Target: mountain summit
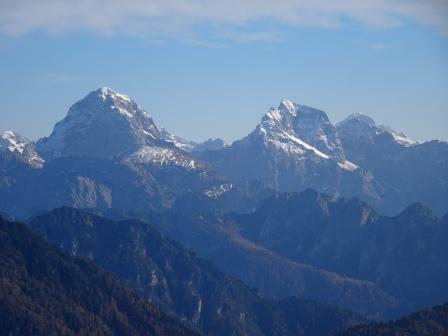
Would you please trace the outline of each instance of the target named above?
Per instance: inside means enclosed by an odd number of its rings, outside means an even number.
[[[150,146],[161,142],[161,134],[154,122],[143,109],[134,102],[129,96],[118,93],[107,87],[104,87],[90,93],[84,98],[76,103],[70,108],[66,117],[55,125],[53,132],[50,136],[39,141],[37,147],[39,152],[46,158],[53,158],[63,156],[108,157],[112,157],[133,152],[142,146]]]
[[[300,191],[310,187],[330,194],[356,196],[366,192],[368,200],[375,199],[376,195],[363,171],[355,164],[346,160],[343,148],[338,136],[336,128],[330,121],[325,112],[283,99],[277,108],[272,108],[262,117],[261,121],[249,135],[220,150],[204,152],[200,157],[237,182],[253,179],[258,179],[268,186],[281,191]]]
[[[220,150],[204,152],[200,157],[235,181],[244,181],[250,179],[258,179],[268,186],[281,191],[301,191],[310,188],[336,196],[356,197],[372,205],[383,213],[396,214],[410,203],[419,201],[429,205],[439,214],[447,210],[447,159],[448,144],[443,142],[418,143],[405,135],[386,126],[377,124],[372,118],[358,113],[350,116],[338,124],[332,124],[326,113],[320,110],[283,99],[277,108],[272,108],[262,117],[261,121],[249,135]]]
[[[351,138],[361,142],[372,143],[382,138],[386,141],[393,145],[393,143],[404,146],[409,146],[417,144],[417,142],[411,139],[404,134],[396,131],[387,126],[377,124],[373,119],[366,115],[359,113],[354,113],[336,125],[339,135],[345,139]]]
[[[302,147],[304,151],[310,150],[322,157],[333,157],[340,161],[344,161],[345,159],[341,143],[338,138],[335,126],[331,123],[326,113],[317,109],[303,105],[299,105],[284,98],[277,109],[273,108],[263,117],[261,123],[258,128],[258,132],[266,134],[266,138],[283,143],[292,143],[296,146]]]
[[[39,156],[35,150],[35,146],[34,142],[27,138],[15,132],[10,131],[6,131],[0,134],[0,152],[10,152],[22,161],[36,168],[41,167],[44,162],[44,160]]]

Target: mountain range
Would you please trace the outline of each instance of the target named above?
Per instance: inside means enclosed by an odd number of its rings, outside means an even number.
[[[174,326],[186,333],[197,331],[212,335],[331,335],[364,320],[358,314],[371,319],[395,318],[419,309],[448,301],[448,269],[445,262],[448,255],[448,143],[436,140],[420,143],[361,114],[355,114],[336,124],[332,123],[325,112],[284,99],[277,108],[271,108],[248,136],[229,144],[217,138],[198,143],[180,137],[158,127],[148,113],[128,96],[104,87],[92,92],[74,104],[48,137],[33,141],[12,131],[0,133],[0,213],[6,226],[3,235],[7,246],[21,231],[38,254],[56,253],[54,263],[42,261],[45,272],[62,267],[61,262],[88,269],[91,274],[113,272],[128,288],[110,274],[114,288],[123,287],[124,295],[151,301],[154,308],[144,308],[138,303],[138,311],[151,309],[163,319],[182,320]],[[78,325],[84,326],[102,318],[101,327],[113,330],[110,314],[89,310],[84,304],[85,293],[78,297],[63,297],[81,312]],[[63,292],[58,273],[52,279],[21,269],[23,277],[6,280],[42,288],[55,282]],[[5,314],[13,322],[12,312],[21,310],[17,302],[28,301],[30,309],[40,309],[43,298],[18,291]],[[16,218],[22,220],[49,242],[75,256],[82,256],[88,259],[73,259],[48,246],[17,223],[12,223]],[[18,269],[28,257],[26,250],[16,251],[16,247],[2,251]],[[76,333],[76,327],[62,315],[49,330],[67,330],[66,334]],[[29,328],[47,315],[43,312],[38,316],[22,315]],[[63,295],[56,292],[51,308],[56,311]],[[128,321],[129,334],[138,333],[139,326]],[[113,298],[115,288],[100,296]],[[16,259],[9,253],[24,254],[21,260]],[[319,323],[326,319],[325,328]]]
[[[411,205],[397,216],[386,216],[378,214],[373,208],[356,199],[335,198],[309,189],[301,193],[281,193],[275,194],[260,202],[255,210],[245,214],[229,213],[222,214],[218,211],[206,213],[193,213],[189,210],[182,213],[144,213],[120,211],[102,212],[105,216],[118,219],[137,218],[152,224],[166,235],[198,253],[202,257],[212,261],[227,273],[260,290],[262,295],[276,299],[296,295],[349,308],[372,318],[392,318],[431,305],[443,303],[448,300],[448,269],[444,261],[448,256],[447,240],[448,236],[448,215],[438,218],[427,208],[418,203]],[[203,209],[203,204],[188,200],[188,206]],[[205,209],[220,208],[215,204]]]
[[[136,210],[150,207],[155,209],[170,208],[178,198],[191,193],[215,198],[254,179],[277,191],[302,191],[309,188],[335,196],[355,197],[368,203],[383,214],[397,214],[411,203],[421,202],[441,216],[448,210],[448,143],[439,141],[419,143],[388,127],[379,125],[367,116],[356,114],[335,125],[331,123],[325,112],[283,99],[278,108],[272,108],[263,117],[260,124],[248,136],[229,145],[219,139],[209,140],[201,144],[186,140],[157,127],[152,118],[128,96],[104,87],[90,93],[71,107],[65,118],[56,124],[51,135],[35,143],[16,133],[9,131],[2,133],[0,144],[1,161],[0,188],[1,210],[20,217],[24,217],[60,206],[72,206],[80,208],[132,208]],[[20,209],[14,206],[19,198],[22,202]],[[29,188],[34,189],[33,196],[26,195]],[[134,192],[134,188],[140,197],[131,197]]]
[[[143,298],[152,302],[167,312],[188,323],[208,335],[330,335],[363,321],[359,316],[332,306],[296,298],[290,298],[277,302],[260,297],[255,291],[238,280],[225,275],[210,262],[200,259],[177,243],[168,239],[148,224],[134,220],[114,221],[71,208],[61,208],[34,218],[29,224],[31,228],[52,244],[74,255],[88,257],[100,266],[114,273],[130,288],[134,290]],[[329,320],[325,325],[320,325],[319,320]],[[306,318],[311,314],[315,315],[313,319]]]
[[[421,202],[428,206],[440,216],[448,210],[448,143],[435,140],[423,143],[419,143],[388,127],[379,125],[367,116],[359,114],[352,115],[336,125],[332,124],[325,112],[306,106],[296,104],[283,99],[278,108],[273,108],[263,116],[260,124],[246,137],[223,149],[201,153],[199,157],[223,173],[233,181],[244,181],[250,179],[260,180],[266,185],[280,191],[301,191],[310,188],[336,196],[355,197],[368,203],[383,214],[396,214],[410,204],[416,202]]]
[[[278,194],[263,201],[253,213],[226,216],[226,226],[231,227],[246,239],[297,262],[311,265],[353,278],[371,281],[403,303],[403,310],[409,312],[431,305],[445,303],[448,299],[448,266],[444,261],[448,256],[448,214],[440,218],[435,217],[429,209],[418,203],[412,204],[398,215],[392,217],[380,215],[368,205],[356,199],[335,199],[312,190],[307,190],[302,193],[290,193]]]

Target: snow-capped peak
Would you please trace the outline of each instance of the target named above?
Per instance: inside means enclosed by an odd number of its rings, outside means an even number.
[[[369,125],[376,125],[376,122],[370,117],[364,114],[357,112],[355,112],[337,124],[337,126],[343,125],[347,123],[353,122],[357,122],[362,123]]]
[[[101,87],[101,88],[94,92],[98,92],[100,96],[103,100],[107,100],[109,98],[113,100],[120,100],[124,102],[131,103],[132,99],[127,95],[119,93],[115,91],[108,87]]]
[[[71,107],[64,119],[57,123],[50,137],[42,139],[38,142],[38,149],[45,157],[50,158],[65,156],[110,157],[119,155],[137,150],[141,146],[150,146],[159,141],[163,141],[159,130],[147,113],[128,96],[117,92],[107,87],[103,87],[90,93]]]
[[[296,115],[297,108],[298,106],[293,102],[287,99],[282,99],[278,108],[278,110],[285,111],[286,111],[293,115]]]
[[[23,136],[19,134],[12,131],[6,131],[0,134],[0,150],[7,150],[20,156],[24,160],[34,167],[40,167],[43,165],[44,161],[37,153],[35,150],[35,146],[34,142]]]
[[[343,151],[342,146],[338,138],[336,130],[334,126],[330,121],[326,113],[320,110],[307,106],[297,104],[287,99],[283,99],[278,108],[271,108],[267,114],[262,119],[262,121],[258,128],[260,133],[265,135],[265,137],[276,139],[282,138],[286,142],[291,142],[293,138],[301,141],[293,141],[296,146],[299,142],[306,144],[305,149],[313,148],[315,153],[322,153],[321,157],[327,156],[336,158],[344,162],[345,158]]]
[[[128,96],[117,92],[107,87],[103,87],[90,93],[71,107],[66,117],[56,124],[51,136],[40,140],[37,147],[44,157],[50,160],[59,157],[82,157],[105,158],[117,158],[134,164],[171,165],[182,167],[188,169],[203,169],[204,165],[184,151],[192,148],[195,144],[180,138],[163,129],[159,130],[147,113]]]
[[[380,136],[384,137],[384,135],[399,145],[408,146],[419,143],[407,137],[405,134],[396,131],[389,127],[384,125],[378,125],[373,119],[366,115],[359,113],[354,113],[337,124],[338,132],[345,138],[350,137],[356,139],[361,139],[368,140],[371,144],[375,141],[374,139]]]
[[[147,117],[147,113],[139,106],[127,95],[117,92],[108,87],[103,87],[91,92],[82,100],[76,104],[86,102],[92,107],[88,112],[93,113],[102,113],[109,112],[107,113],[115,112],[127,118],[132,118],[136,115],[140,114],[142,116]],[[109,108],[94,108],[93,109],[94,105],[107,107]],[[76,112],[80,112],[80,109],[72,109]],[[70,109],[69,113],[73,111]]]

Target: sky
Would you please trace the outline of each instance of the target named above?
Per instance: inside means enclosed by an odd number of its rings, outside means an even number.
[[[64,117],[71,105],[91,91],[104,86],[129,95],[153,117],[157,124],[180,136],[197,141],[219,136],[229,142],[242,138],[253,130],[263,114],[285,98],[326,111],[332,121],[337,122],[355,112],[367,114],[379,123],[388,125],[419,141],[434,139],[448,140],[448,0],[377,0],[373,1],[341,0],[270,0],[223,1],[187,0],[78,0],[0,0],[0,131],[12,130],[34,139],[49,135],[55,123]]]

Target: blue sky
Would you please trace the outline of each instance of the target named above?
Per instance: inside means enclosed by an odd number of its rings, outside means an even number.
[[[51,0],[42,0],[38,13],[30,1],[22,0],[17,8],[0,2],[0,52],[0,89],[1,95],[0,130],[12,129],[35,139],[49,134],[55,122],[64,117],[70,105],[98,87],[107,86],[131,96],[148,111],[158,124],[181,136],[194,140],[220,136],[230,142],[244,136],[252,130],[266,111],[284,98],[325,110],[334,123],[355,112],[366,113],[378,122],[389,125],[417,140],[439,139],[448,140],[448,30],[444,22],[448,9],[443,1],[429,1],[432,7],[408,7],[398,0],[395,7],[379,7],[372,2],[372,7],[359,8],[350,1],[341,1],[341,7],[327,6],[324,0],[321,7],[293,7],[301,1],[279,1],[280,8],[267,6],[272,2],[263,1],[265,13],[257,6],[240,9],[236,12],[223,2],[209,10],[196,6],[201,0],[188,0],[191,6],[186,9],[176,1],[169,1],[172,7],[165,7],[155,0],[149,10],[140,0],[131,1],[134,7],[126,9],[119,1],[106,2],[113,6],[100,16],[90,17],[92,8],[77,11],[68,5],[47,18],[45,4],[54,5]]]

